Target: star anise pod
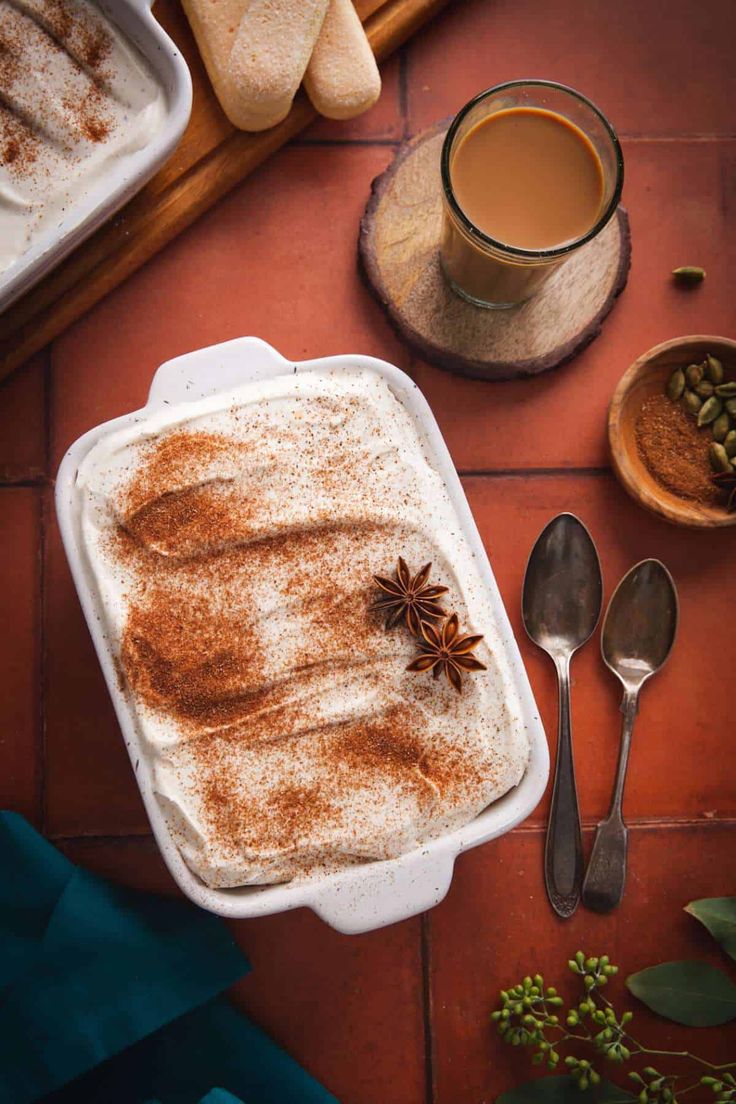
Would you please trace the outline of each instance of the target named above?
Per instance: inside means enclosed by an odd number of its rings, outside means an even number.
[[[420,635],[420,621],[445,617],[445,611],[436,600],[439,596],[447,592],[448,588],[443,586],[427,585],[432,563],[427,563],[412,577],[404,559],[399,557],[396,572],[396,581],[380,575],[373,575],[374,580],[384,593],[384,597],[377,600],[371,608],[387,614],[386,629],[392,628],[404,617],[411,632],[416,636]]]
[[[726,508],[727,512],[732,512],[736,511],[736,472],[720,472],[711,476],[712,482],[721,490],[727,494],[727,501]]]
[[[483,638],[482,634],[459,636],[458,614],[454,613],[439,627],[425,621],[421,621],[420,655],[408,665],[407,670],[417,672],[432,671],[435,679],[444,671],[450,683],[459,694],[462,689],[462,671],[486,670],[486,666],[473,656],[469,654]]]

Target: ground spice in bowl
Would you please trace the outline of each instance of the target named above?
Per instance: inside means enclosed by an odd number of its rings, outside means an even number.
[[[671,400],[665,393],[650,395],[642,404],[636,423],[636,440],[639,453],[648,470],[661,485],[680,497],[708,505],[718,505],[722,497],[711,479],[713,473],[708,455],[707,438],[684,408]]]

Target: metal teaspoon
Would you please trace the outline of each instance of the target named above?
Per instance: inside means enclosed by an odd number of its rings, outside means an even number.
[[[591,636],[599,619],[602,601],[602,577],[596,549],[588,531],[576,516],[565,512],[553,519],[541,533],[531,553],[524,578],[522,608],[524,626],[532,641],[549,654],[556,666],[559,692],[557,757],[544,859],[547,894],[554,909],[562,918],[571,916],[579,903],[583,869],[583,853],[572,749],[569,670],[571,657]]]
[[[620,751],[611,805],[607,817],[599,824],[583,887],[583,900],[586,906],[599,912],[608,912],[619,904],[623,895],[626,875],[627,829],[622,816],[622,802],[633,727],[638,707],[638,695],[643,684],[662,667],[669,655],[675,638],[678,616],[677,592],[672,577],[661,562],[650,558],[634,566],[620,582],[609,603],[602,631],[601,648],[604,661],[622,683],[624,690],[621,708],[623,723]]]

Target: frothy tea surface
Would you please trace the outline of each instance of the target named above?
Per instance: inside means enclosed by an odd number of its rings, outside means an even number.
[[[554,248],[583,236],[593,227],[601,213],[603,202],[603,170],[599,157],[586,135],[574,124],[555,112],[540,108],[516,107],[494,113],[476,124],[460,141],[453,155],[450,168],[451,181],[458,203],[471,222],[489,236],[506,245],[533,250]]]

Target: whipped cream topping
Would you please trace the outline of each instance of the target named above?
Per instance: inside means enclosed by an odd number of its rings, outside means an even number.
[[[0,274],[10,268],[40,236],[54,227],[99,189],[102,194],[110,174],[131,154],[145,147],[162,127],[165,117],[165,94],[144,59],[96,5],[86,0],[0,0]]]
[[[106,436],[91,450],[78,472],[83,547],[166,821],[188,865],[211,887],[281,882],[365,861],[394,857],[466,823],[521,780],[530,753],[521,710],[487,592],[445,486],[429,462],[417,426],[383,379],[368,370],[335,369],[279,376],[221,395],[147,413],[136,425]],[[447,611],[457,610],[463,631],[485,634],[475,653],[488,669],[465,676],[461,696],[443,679],[405,671],[418,647],[404,624],[388,631],[370,604],[378,597],[372,574],[393,575],[400,554],[413,570],[432,560],[431,581],[448,586]]]

